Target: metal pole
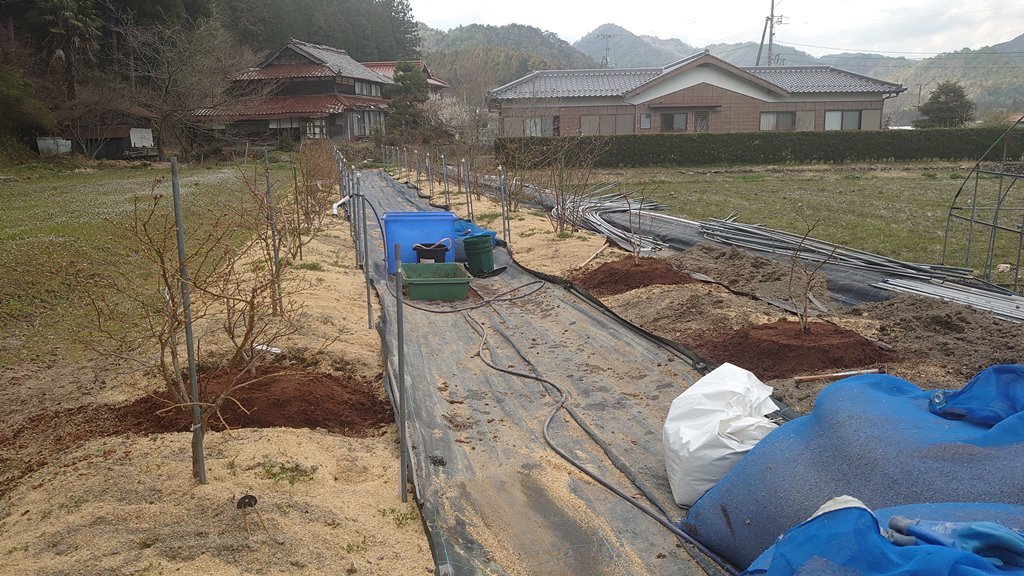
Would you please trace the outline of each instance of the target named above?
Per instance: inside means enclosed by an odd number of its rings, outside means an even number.
[[[465,189],[467,206],[467,219],[474,222],[473,208],[471,190],[469,183],[469,178],[467,164],[465,158],[461,161],[463,177],[466,183]]]
[[[394,248],[394,254],[396,269],[396,302],[397,306],[396,323],[398,374],[399,406],[399,420],[398,425],[400,437],[400,479],[399,490],[402,501],[407,503],[408,467],[408,454],[407,450],[408,442],[406,423],[407,407],[407,397],[404,376],[404,347],[403,288],[400,244],[395,243]]]
[[[418,187],[421,172],[420,167],[421,167],[420,160],[420,152],[417,148],[415,151],[414,149],[415,167],[415,181]]]
[[[199,400],[194,340],[192,325],[190,295],[190,280],[186,266],[185,236],[179,183],[177,158],[173,157],[171,161],[173,202],[174,206],[180,281],[184,319],[192,414],[192,459],[193,475],[200,484],[207,484],[200,408],[198,404]]]
[[[362,229],[363,259],[362,264],[364,272],[364,278],[366,286],[366,296],[368,316],[368,328],[373,329],[373,317],[369,273],[368,240],[368,226],[366,225],[367,215],[366,207],[367,201],[361,190],[361,178],[357,173],[356,180],[356,192],[360,202]]]
[[[365,212],[361,207],[351,206],[352,216],[356,223],[356,235],[355,239],[357,250],[357,267],[364,267],[364,263],[366,259],[365,252],[366,248],[364,240],[366,233],[366,227],[363,219]],[[357,197],[359,193],[359,177],[354,168],[349,170],[352,189],[354,196],[350,197],[355,201],[360,201]]]
[[[433,176],[433,171],[430,152],[426,154],[426,163],[428,182],[429,189],[428,190],[430,195],[433,196],[434,181]]]
[[[502,228],[503,238],[508,248],[511,235],[510,228],[510,215],[509,196],[506,170],[501,166],[499,166],[499,191],[502,215]]]
[[[269,164],[269,152],[265,148],[264,155],[264,160],[266,191],[266,197],[268,216],[268,222],[270,227],[271,239],[273,273],[272,294],[272,310],[274,315],[282,312],[280,276],[279,244],[275,219]]]
[[[293,164],[293,182],[295,194],[296,224],[295,234],[296,236],[299,261],[303,260],[302,243],[301,235],[302,215],[300,208],[300,197],[298,184],[296,167]]]
[[[442,173],[442,178],[444,190],[444,196],[446,205],[450,206],[451,202],[449,192],[449,187],[447,166],[445,157],[442,153],[441,157]]]

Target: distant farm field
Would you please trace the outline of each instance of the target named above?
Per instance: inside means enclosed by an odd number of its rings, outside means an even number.
[[[759,224],[800,234],[806,233],[809,224],[817,223],[813,237],[903,260],[937,263],[941,258],[948,207],[970,169],[947,164],[913,166],[907,169],[868,170],[863,167],[822,167],[748,171],[653,168],[598,171],[594,179],[625,182],[627,190],[667,205],[670,214],[694,220],[724,218],[735,212],[743,223]]]
[[[136,200],[145,205],[154,193],[171,196],[170,168],[167,164],[144,168],[118,168],[78,171],[27,171],[0,185],[0,304],[0,366],[23,360],[44,362],[57,358],[74,360],[83,350],[83,338],[94,326],[90,311],[83,301],[81,276],[103,272],[103,268],[119,258],[118,250],[123,250],[123,244],[118,242],[119,226],[132,216]],[[218,215],[240,204],[242,195],[238,168],[220,167],[211,169],[182,169],[181,184],[186,214],[186,230],[199,231]],[[140,280],[153,271],[139,269]]]

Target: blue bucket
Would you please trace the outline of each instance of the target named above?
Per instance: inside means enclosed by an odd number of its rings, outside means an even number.
[[[382,215],[387,256],[388,274],[395,274],[394,246],[396,243],[401,245],[400,261],[404,263],[415,263],[418,257],[412,247],[416,244],[433,244],[445,238],[454,239],[456,215],[451,212],[387,212]],[[451,250],[445,254],[445,261],[450,262],[453,255]]]

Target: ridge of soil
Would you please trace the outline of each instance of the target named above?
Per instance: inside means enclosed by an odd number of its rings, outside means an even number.
[[[704,356],[719,363],[728,362],[752,371],[762,380],[771,380],[809,373],[874,366],[894,359],[893,355],[886,353],[856,332],[827,323],[817,322],[809,323],[809,333],[802,332],[799,322],[784,320],[779,320],[771,323],[754,325],[738,330],[719,338],[696,343],[695,348]]]
[[[606,296],[619,294],[635,289],[658,285],[680,285],[696,282],[691,276],[677,269],[668,260],[652,257],[642,257],[637,263],[631,255],[618,260],[603,263],[593,269],[574,275],[573,280],[593,294],[599,296]]]
[[[358,438],[379,436],[383,426],[393,422],[393,414],[389,404],[370,382],[358,378],[277,366],[261,368],[255,375],[259,380],[232,393],[237,402],[227,400],[221,407],[221,415],[230,428],[268,428],[279,427],[317,429]],[[88,404],[70,409],[40,412],[8,429],[0,430],[0,444],[4,449],[0,456],[0,497],[6,495],[25,477],[47,464],[47,454],[59,454],[78,445],[98,438],[128,434],[139,435],[188,431],[191,426],[191,412],[184,407],[158,412],[174,405],[163,389],[125,404]],[[219,371],[200,375],[204,399],[211,400],[229,384],[236,373]],[[221,420],[215,415],[210,418],[210,429],[217,431],[225,429]],[[48,449],[42,455],[37,448],[44,444]]]

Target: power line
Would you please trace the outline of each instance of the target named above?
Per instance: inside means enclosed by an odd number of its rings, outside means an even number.
[[[962,11],[955,11],[938,14],[897,17],[877,19],[870,19],[869,21],[877,22],[911,20],[915,19],[934,18],[955,15],[999,11],[1020,8],[1024,8],[1024,4],[1016,5],[981,9]]]
[[[860,48],[849,48],[804,44],[792,42],[780,43],[792,47],[807,47],[832,50],[867,53],[886,54],[904,54],[930,56],[938,56],[948,53],[942,52],[895,51],[883,51]],[[1008,52],[994,52],[988,53],[982,52],[962,53],[949,55],[988,54],[997,54],[1001,55],[1010,54],[1024,54],[1022,51],[1012,51]]]

